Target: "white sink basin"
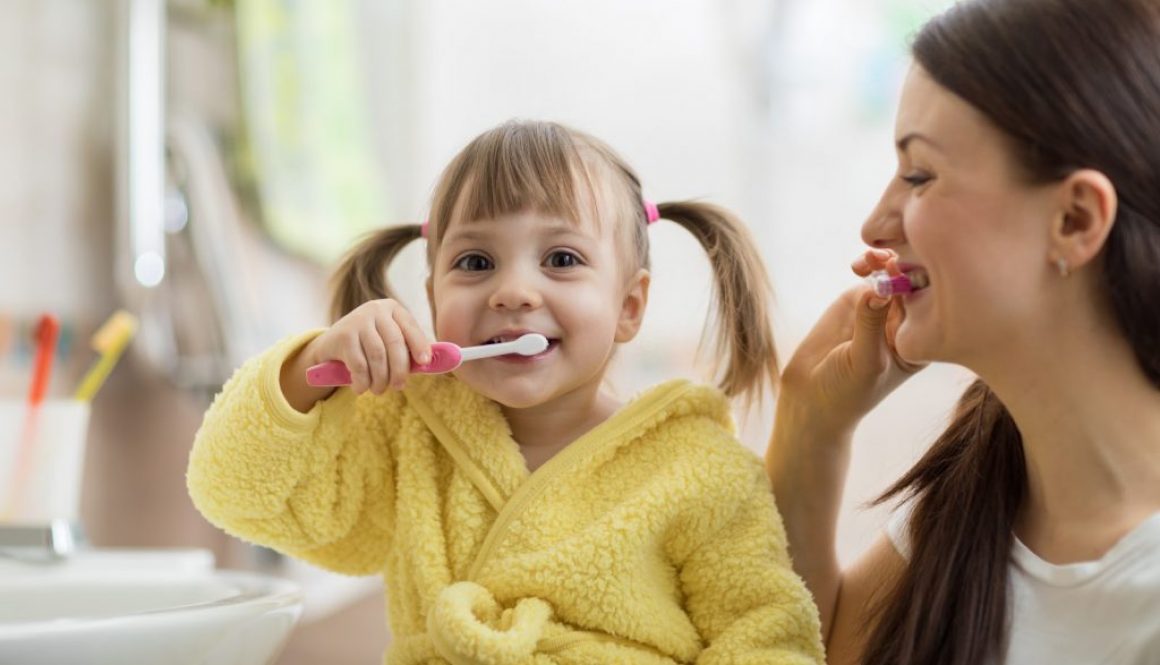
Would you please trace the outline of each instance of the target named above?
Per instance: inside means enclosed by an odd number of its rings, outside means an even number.
[[[83,663],[97,665],[265,665],[273,662],[300,614],[301,600],[296,584],[281,579],[245,573],[212,570],[212,557],[206,552],[161,553],[144,552],[82,553],[62,564],[32,564],[0,560],[0,663],[35,665]]]

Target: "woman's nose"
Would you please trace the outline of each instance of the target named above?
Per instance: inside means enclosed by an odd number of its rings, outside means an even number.
[[[513,310],[538,308],[542,303],[542,296],[535,282],[532,278],[518,270],[508,270],[500,273],[496,286],[489,299],[489,306],[494,309]]]
[[[865,221],[862,226],[861,233],[863,241],[869,246],[876,248],[894,248],[905,243],[905,236],[902,221],[901,206],[895,201],[898,197],[892,184],[886,188],[877,204]]]

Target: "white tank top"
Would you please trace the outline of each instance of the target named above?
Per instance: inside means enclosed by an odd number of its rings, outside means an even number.
[[[1012,553],[1009,580],[1011,604],[1009,646],[1004,665],[1160,665],[1160,517],[1160,512],[1141,523],[1097,561],[1058,565],[1042,560],[1015,537]],[[911,550],[906,525],[910,515],[910,504],[895,510],[887,526],[887,534],[903,558],[909,559]]]

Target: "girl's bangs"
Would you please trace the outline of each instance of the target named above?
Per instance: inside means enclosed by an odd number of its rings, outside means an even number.
[[[455,218],[465,221],[494,219],[506,215],[530,211],[561,218],[577,226],[585,216],[581,210],[582,205],[592,208],[593,218],[596,214],[592,179],[589,170],[572,138],[557,128],[530,128],[520,126],[485,137],[467,155],[462,165],[463,171],[462,186],[459,192],[448,192],[455,199]]]

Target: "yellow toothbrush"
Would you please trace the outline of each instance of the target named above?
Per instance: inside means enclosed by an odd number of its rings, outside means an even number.
[[[91,347],[100,353],[100,357],[85,375],[74,396],[79,401],[90,401],[101,387],[137,330],[138,326],[138,319],[124,310],[118,310],[95,332],[91,340]]]

